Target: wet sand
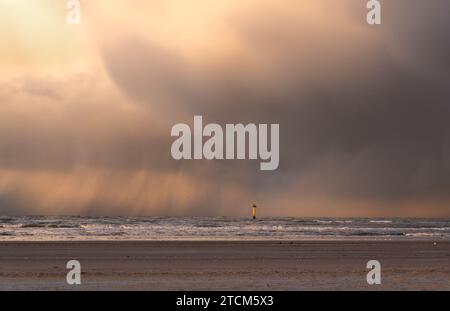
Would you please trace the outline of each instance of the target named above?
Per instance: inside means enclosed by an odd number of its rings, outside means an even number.
[[[346,241],[250,242],[192,242],[188,241],[166,242],[143,242],[121,241],[117,242],[0,242],[0,290],[193,290],[450,290],[450,242],[417,242],[411,241],[389,242]],[[380,260],[382,267],[382,285],[369,286],[366,281],[366,263],[373,259]],[[82,285],[70,286],[66,284],[66,262],[74,259],[80,261],[82,270]]]

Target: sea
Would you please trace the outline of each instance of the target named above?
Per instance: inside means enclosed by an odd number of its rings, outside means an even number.
[[[239,240],[386,240],[450,240],[450,219],[386,218],[274,218],[260,218],[253,220],[247,217],[112,217],[50,216],[0,216],[0,241],[35,241],[106,240],[222,240],[230,241]]]

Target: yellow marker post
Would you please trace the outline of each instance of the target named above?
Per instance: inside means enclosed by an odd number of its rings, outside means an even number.
[[[256,204],[253,204],[252,211],[253,220],[254,219],[256,219],[256,208],[257,208]]]

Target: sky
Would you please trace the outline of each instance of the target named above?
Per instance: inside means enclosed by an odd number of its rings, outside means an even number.
[[[0,0],[0,214],[17,215],[55,214],[72,215],[170,215],[183,216],[248,215],[252,204],[257,203],[260,216],[450,217],[450,3],[446,0],[399,0],[382,2],[382,25],[371,26],[366,23],[366,0],[209,1],[159,0],[81,0],[81,25],[66,24],[66,3],[62,0]],[[172,125],[182,122],[192,125],[193,115],[202,115],[205,123],[280,123],[280,167],[274,171],[259,171],[259,160],[175,161],[170,154]]]

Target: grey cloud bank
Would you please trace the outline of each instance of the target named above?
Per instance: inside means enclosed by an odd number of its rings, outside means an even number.
[[[91,213],[113,212],[118,213],[193,215],[214,214],[241,214],[241,208],[256,200],[266,206],[267,213],[273,215],[390,215],[450,216],[450,3],[441,0],[425,1],[410,0],[383,2],[383,23],[375,28],[366,25],[364,16],[365,2],[347,0],[337,12],[322,13],[323,20],[313,22],[299,18],[302,12],[288,9],[268,13],[264,7],[238,10],[227,19],[228,30],[233,33],[241,48],[237,52],[196,59],[187,56],[182,47],[177,49],[136,34],[121,35],[100,46],[102,61],[113,83],[136,106],[130,110],[99,110],[98,127],[72,123],[72,131],[55,119],[37,126],[42,131],[12,126],[0,131],[0,162],[3,169],[70,171],[81,162],[110,173],[111,179],[128,183],[130,175],[112,173],[118,170],[190,176],[186,183],[197,182],[193,196],[187,189],[182,203],[174,202],[170,192],[175,184],[171,178],[161,187],[168,197],[146,200],[147,185],[152,183],[133,180],[132,185],[142,188],[111,207],[111,201],[92,198],[84,212]],[[277,170],[261,173],[254,161],[174,161],[170,155],[172,140],[169,133],[173,124],[191,122],[194,115],[201,115],[211,123],[223,124],[252,123],[280,124],[280,164]],[[17,192],[9,190],[0,201],[0,210],[11,211],[6,206],[24,205]],[[25,91],[40,95],[47,89],[28,83]],[[158,207],[132,209],[135,202],[150,202]],[[162,120],[156,129],[146,111],[151,112]],[[84,113],[92,113],[88,104]]]

